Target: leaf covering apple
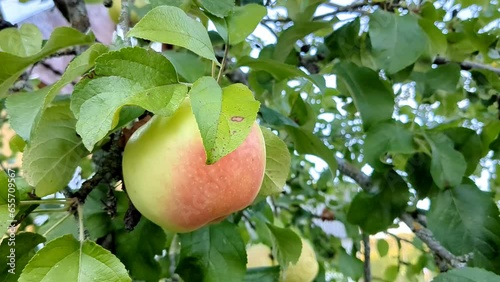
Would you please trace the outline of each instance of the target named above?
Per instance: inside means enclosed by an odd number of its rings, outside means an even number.
[[[123,158],[123,174],[126,190],[135,207],[147,218],[165,229],[174,232],[190,232],[211,223],[220,221],[229,215],[250,205],[258,194],[264,176],[266,157],[265,145],[262,133],[257,123],[254,123],[247,137],[239,147],[213,164],[206,165],[207,159],[199,129],[188,98],[171,117],[155,116],[131,136],[125,148]]]

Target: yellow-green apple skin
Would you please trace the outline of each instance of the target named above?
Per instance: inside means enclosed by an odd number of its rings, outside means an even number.
[[[269,267],[275,265],[270,247],[264,244],[261,243],[250,246],[247,250],[247,263],[246,267],[249,268],[265,267]]]
[[[311,245],[305,239],[301,238],[302,242],[302,248],[300,256],[296,264],[290,264],[283,272],[282,270],[280,281],[283,282],[312,282],[317,275],[319,270],[319,266],[317,261],[315,252]]]
[[[253,125],[245,141],[235,150],[211,165],[206,165],[206,155],[199,130],[188,99],[181,106],[171,117],[155,116],[131,136],[126,145],[123,156],[123,173],[125,188],[133,204],[145,217],[165,229],[174,232],[189,232],[200,228],[208,224],[221,221],[232,213],[243,209],[251,204],[257,196],[264,177],[266,155],[263,135],[257,123]]]
[[[112,6],[108,9],[108,12],[110,17],[113,21],[114,23],[118,24],[120,19],[121,10],[122,4],[121,6],[122,0],[113,0]],[[133,25],[137,23],[140,19],[136,12],[135,11],[131,11],[130,16],[130,21],[131,25]],[[135,1],[134,2],[134,6],[138,8],[142,8],[148,4],[148,0],[137,0]]]

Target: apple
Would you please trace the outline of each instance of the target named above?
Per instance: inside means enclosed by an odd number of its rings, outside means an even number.
[[[189,97],[172,116],[168,117],[155,116],[131,135],[125,147],[123,157],[123,178],[126,190],[133,204],[145,217],[165,229],[174,232],[190,232],[211,223],[219,222],[232,213],[244,209],[252,203],[258,194],[264,176],[266,157],[265,145],[262,133],[258,124],[254,123],[249,134],[242,144],[235,150],[211,165],[206,165],[206,155],[196,120],[190,106]]]
[[[302,248],[300,256],[298,260],[295,264],[289,264],[287,268],[281,273],[280,282],[312,282],[317,275],[319,270],[319,266],[317,261],[315,252],[309,242],[302,238],[301,237],[302,244]]]
[[[271,248],[264,244],[260,243],[250,246],[247,250],[247,263],[246,267],[249,268],[264,267],[268,267],[276,265],[272,255]]]
[[[110,17],[115,24],[119,23],[122,5],[121,6],[122,0],[113,0],[112,6],[108,9],[108,13]],[[136,24],[140,19],[136,12],[132,10],[131,9],[130,16],[130,25],[132,26]],[[133,5],[137,8],[141,8],[145,6],[149,3],[148,0],[135,0]]]
[[[284,268],[280,274],[280,282],[312,282],[318,274],[319,268],[314,249],[312,247],[309,242],[302,238],[301,237],[302,245],[301,253],[299,258],[295,264],[289,264],[288,267]],[[260,243],[250,246],[247,250],[247,268],[266,267],[277,265],[276,260],[273,260],[271,249],[265,244]]]

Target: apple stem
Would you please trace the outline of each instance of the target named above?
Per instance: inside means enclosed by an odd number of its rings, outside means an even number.
[[[60,199],[50,199],[32,200],[28,200],[20,201],[19,204],[21,206],[26,205],[45,204],[71,204],[75,202],[75,199],[71,198],[62,198]]]
[[[224,70],[226,63],[228,55],[229,49],[229,47],[226,43],[224,53],[220,69],[218,75],[217,80],[218,84],[220,80],[224,71]]]

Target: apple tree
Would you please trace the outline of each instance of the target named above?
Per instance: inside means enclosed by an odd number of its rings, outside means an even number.
[[[97,41],[83,0],[56,1],[56,5],[71,26],[56,27],[46,39],[35,24],[12,25],[0,18],[0,85],[2,140],[0,186],[0,226],[3,238],[0,244],[0,281],[386,281],[500,281],[500,162],[500,8],[497,0],[388,0],[354,1],[300,0],[152,0],[148,1],[110,0],[90,4],[108,7],[118,26],[111,45]],[[55,84],[42,84],[32,72],[34,66],[61,55],[73,58]],[[261,140],[243,148],[252,135]],[[231,158],[241,149],[248,154]]]

